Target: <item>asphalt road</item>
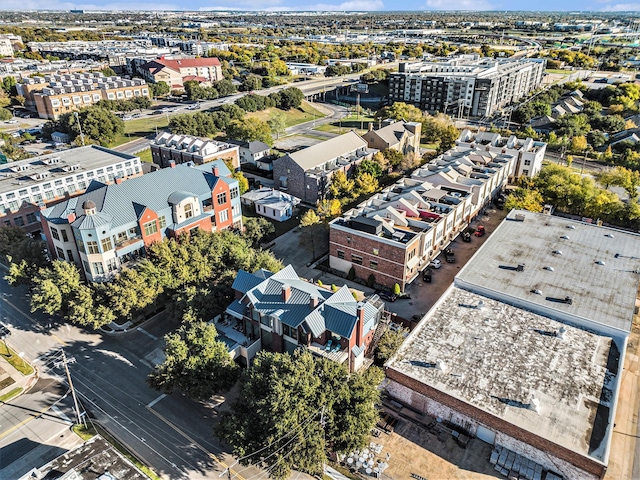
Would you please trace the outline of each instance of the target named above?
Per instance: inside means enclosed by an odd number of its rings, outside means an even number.
[[[51,378],[64,380],[63,371],[55,362],[61,348],[76,361],[68,366],[82,406],[117,438],[164,478],[179,479],[217,479],[226,466],[234,461],[221,447],[212,433],[215,413],[210,407],[192,401],[178,394],[164,396],[146,386],[146,377],[151,370],[151,363],[144,357],[162,346],[162,336],[175,327],[175,322],[155,320],[143,328],[117,337],[108,336],[59,323],[41,314],[30,314],[26,292],[20,289],[11,289],[4,280],[0,280],[0,309],[2,320],[11,329],[10,346],[25,352],[25,358],[35,363],[45,380],[45,388],[37,387],[7,405],[0,407],[0,447],[2,451],[2,467],[19,460],[25,465],[37,466],[37,460],[31,460],[30,454],[40,452],[39,445],[50,445],[52,454],[67,449],[57,441],[61,432],[69,430],[69,423],[49,406],[66,394],[67,386],[59,382],[51,382]],[[67,418],[73,418],[72,404],[67,396],[55,406]],[[247,478],[260,473],[257,469],[233,468],[235,478]]]

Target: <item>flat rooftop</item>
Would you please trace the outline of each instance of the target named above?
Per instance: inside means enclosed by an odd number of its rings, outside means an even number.
[[[577,453],[601,461],[605,460],[608,441],[612,428],[612,416],[621,357],[618,346],[612,338],[566,325],[537,314],[452,286],[443,299],[416,328],[387,366],[422,383]],[[533,395],[539,402],[539,413],[530,408]],[[563,339],[557,335],[561,328],[565,329]],[[444,364],[444,369],[438,368],[437,363]]]
[[[638,290],[640,273],[640,235],[563,218],[524,211],[512,211],[454,279],[456,285],[500,299],[507,303],[526,301],[533,310],[567,320],[571,317],[618,330],[625,336],[631,329],[635,300]],[[571,304],[561,301],[568,296],[573,300]],[[517,271],[518,264],[524,264],[524,271]],[[516,216],[520,216],[524,221],[516,221]]]
[[[8,192],[64,177],[138,158],[138,157],[95,145],[83,146],[6,164],[0,166],[0,194]]]

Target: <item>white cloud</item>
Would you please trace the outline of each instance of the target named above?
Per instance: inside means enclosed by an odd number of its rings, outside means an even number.
[[[628,3],[624,4],[612,4],[602,8],[601,11],[615,12],[626,11],[640,11],[640,3]]]
[[[38,0],[3,0],[0,3],[0,10],[13,10],[17,11],[34,10],[68,10],[73,9],[98,10],[130,11],[135,10],[150,11],[181,10],[180,5],[171,3],[163,3],[139,1],[127,2],[115,2],[111,3],[107,2],[103,4],[95,3],[69,2],[52,0],[45,2]]]
[[[495,10],[497,6],[485,0],[427,0],[426,4],[428,9],[439,10],[459,10],[463,11],[486,10]]]
[[[282,5],[282,0],[218,0],[219,6],[203,7],[200,8],[201,11],[208,10],[247,10],[270,11],[376,11],[384,9],[384,4],[382,0],[347,0],[340,3],[333,4],[329,3],[322,3],[290,6]],[[224,5],[229,2],[229,5]]]

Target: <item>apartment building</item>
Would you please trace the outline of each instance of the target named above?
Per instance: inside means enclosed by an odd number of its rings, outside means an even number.
[[[470,152],[490,152],[497,155],[509,155],[516,158],[516,165],[511,175],[516,178],[521,176],[534,177],[541,169],[547,145],[545,142],[535,141],[531,138],[521,139],[514,136],[504,137],[497,133],[487,132],[474,132],[466,129],[461,132],[460,138],[456,141],[457,148],[460,152],[467,148]]]
[[[150,145],[153,161],[162,168],[169,166],[171,161],[180,164],[190,162],[200,165],[217,159],[230,160],[235,170],[240,168],[239,145],[186,135],[175,135],[168,132],[159,133]]]
[[[376,283],[392,288],[397,282],[403,290],[407,283],[413,281],[432,259],[459,233],[467,226],[472,211],[471,194],[466,191],[445,186],[435,187],[427,181],[404,178],[344,214],[330,223],[330,238],[329,259],[331,268],[347,273],[353,267],[357,277],[366,280],[373,274]]]
[[[105,184],[115,183],[116,178],[126,179],[142,175],[140,158],[95,145],[91,145],[24,160],[0,165],[0,219],[2,225],[22,227],[28,233],[37,234],[42,228],[38,217],[41,206],[48,207],[66,199],[72,198],[84,193],[91,182],[95,180]]]
[[[28,42],[29,51],[41,53],[44,56],[49,55],[66,58],[85,60],[89,59],[98,60],[105,60],[113,56],[141,54],[153,54],[158,55],[164,52],[156,48],[152,45],[151,41],[143,39],[137,39],[133,40],[113,40],[91,41],[74,40],[61,42]]]
[[[14,43],[11,37],[7,35],[0,35],[0,56],[9,57],[13,57],[14,53],[13,44]]]
[[[400,63],[399,72],[391,74],[389,82],[389,101],[411,103],[430,113],[442,112],[457,116],[467,116],[479,117],[491,115],[502,108],[518,100],[534,89],[538,88],[542,81],[546,64],[544,59],[503,59],[481,58],[477,55],[462,55],[451,59],[447,58],[415,63]]]
[[[307,203],[314,204],[325,198],[333,176],[337,171],[342,171],[348,176],[353,175],[358,164],[366,159],[370,159],[377,150],[369,148],[366,141],[352,130],[347,133],[312,146],[286,155],[273,161],[273,176],[275,188],[289,193]]]
[[[102,100],[128,100],[142,96],[149,97],[149,89],[144,80],[140,79],[127,80],[117,76],[108,78],[99,72],[84,73],[47,75],[43,77],[23,78],[16,86],[18,93],[25,97],[25,106],[37,109],[40,118],[57,119],[60,115],[88,107]]]
[[[373,337],[384,310],[384,305],[376,295],[361,302],[356,301],[346,285],[335,292],[301,279],[291,265],[275,273],[264,270],[251,273],[240,270],[232,286],[237,299],[226,308],[227,328],[230,322],[236,323],[236,328],[231,334],[243,333],[244,341],[230,347],[235,358],[239,352],[243,358],[242,363],[247,365],[259,350],[293,353],[298,348],[308,349],[315,356],[326,358],[346,365],[351,373],[363,367],[365,353],[372,342]],[[215,325],[225,333],[225,325]]]
[[[221,64],[218,58],[193,58],[167,59],[161,58],[153,60],[140,67],[139,70],[148,82],[155,83],[162,81],[166,83],[173,89],[182,89],[184,81],[193,80],[206,84],[224,79]]]
[[[230,228],[242,229],[242,217],[238,183],[221,160],[202,166],[190,164],[175,165],[129,180],[116,179],[116,183],[109,186],[94,180],[83,195],[42,210],[40,215],[43,229],[52,258],[76,263],[89,281],[106,281],[126,265],[144,256],[148,246],[167,237],[172,237],[200,228],[210,232]]]

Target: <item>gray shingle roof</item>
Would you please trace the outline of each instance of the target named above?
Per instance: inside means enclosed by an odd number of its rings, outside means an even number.
[[[394,145],[398,143],[401,139],[404,133],[408,131],[405,127],[405,121],[399,121],[379,129],[370,132],[378,136],[386,143],[390,145]]]
[[[296,152],[288,154],[290,158],[306,171],[343,155],[348,154],[362,148],[367,148],[367,142],[354,131],[349,132]]]
[[[106,213],[112,216],[111,224],[112,228],[127,224],[136,221],[139,216],[139,206],[145,206],[156,212],[168,208],[168,199],[175,193],[193,192],[195,196],[209,195],[218,180],[222,180],[232,185],[237,184],[237,180],[228,178],[216,177],[211,173],[212,165],[218,163],[224,165],[224,161],[208,162],[208,169],[196,168],[186,164],[178,165],[174,168],[167,168],[127,180],[119,184],[105,185],[98,182],[92,182],[87,190],[83,195],[58,204],[45,210],[42,214],[49,220],[58,223],[67,217],[68,213],[75,213],[77,218],[84,217],[84,212],[80,206],[87,200],[91,200],[96,204],[98,212]]]

